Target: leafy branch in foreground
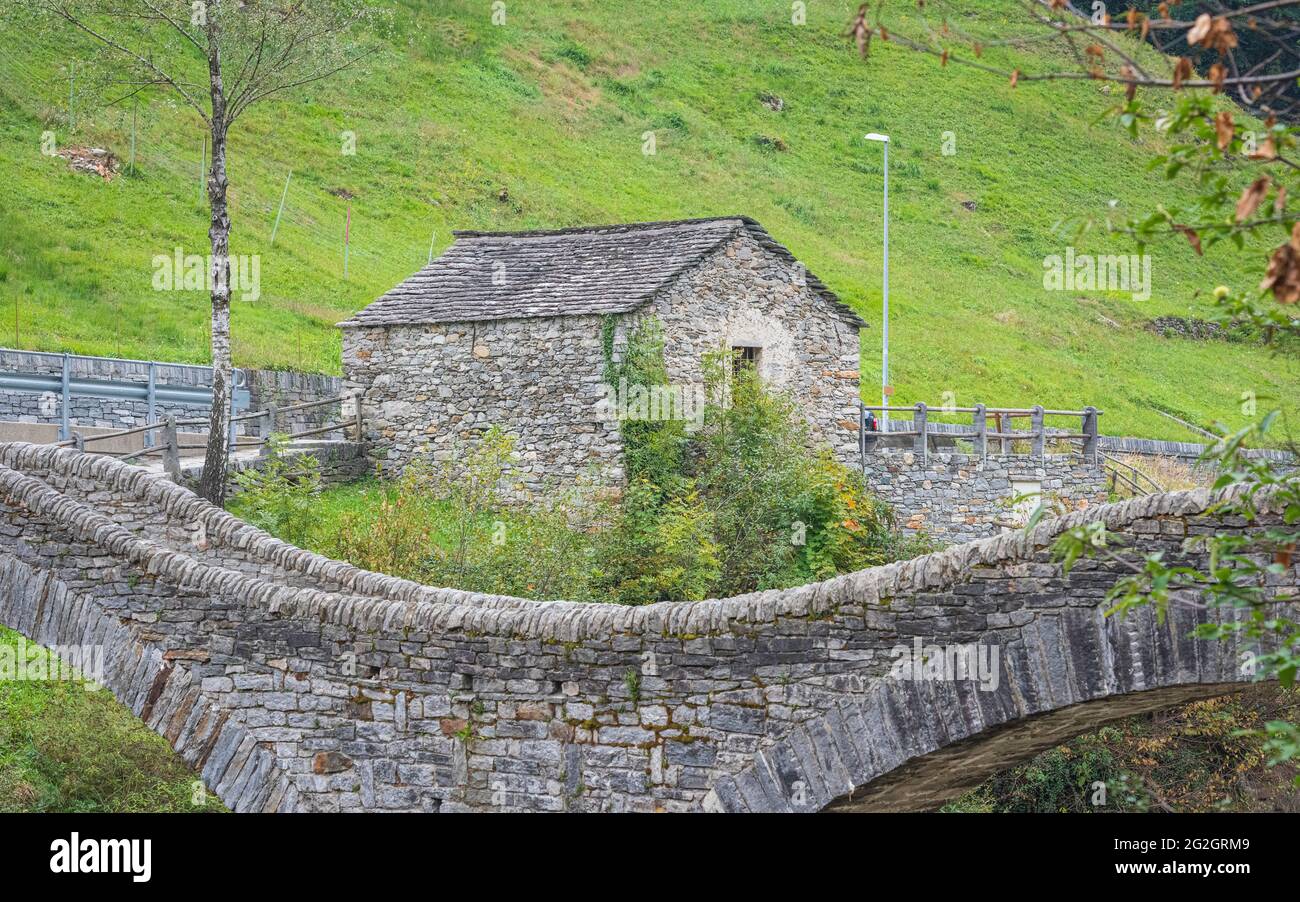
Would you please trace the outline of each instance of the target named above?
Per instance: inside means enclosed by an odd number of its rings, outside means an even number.
[[[1260,519],[1263,500],[1270,511],[1281,511],[1281,523],[1251,536],[1226,532],[1188,537],[1183,544],[1184,553],[1203,553],[1206,562],[1203,567],[1168,561],[1164,552],[1152,552],[1134,560],[1123,536],[1109,532],[1102,521],[1077,526],[1059,535],[1052,552],[1067,573],[1082,558],[1100,558],[1129,571],[1110,588],[1105,599],[1106,615],[1122,615],[1149,604],[1162,624],[1172,604],[1203,610],[1228,609],[1229,615],[1198,625],[1191,635],[1204,640],[1237,640],[1251,650],[1243,653],[1242,672],[1259,680],[1277,678],[1284,688],[1294,687],[1300,666],[1300,624],[1287,607],[1300,601],[1300,595],[1277,587],[1294,567],[1293,556],[1300,541],[1300,472],[1281,472],[1271,459],[1246,455],[1245,440],[1262,436],[1276,423],[1276,412],[1255,425],[1225,436],[1205,453],[1204,460],[1216,462],[1220,474],[1213,487],[1219,494],[1207,513],[1254,523]],[[1300,756],[1300,727],[1284,721],[1273,721],[1259,733],[1274,764]]]

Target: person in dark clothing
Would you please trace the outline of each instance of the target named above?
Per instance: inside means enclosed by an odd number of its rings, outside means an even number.
[[[879,441],[879,437],[875,433],[879,431],[878,423],[874,411],[867,410],[864,425],[864,447],[867,452],[871,451]]]

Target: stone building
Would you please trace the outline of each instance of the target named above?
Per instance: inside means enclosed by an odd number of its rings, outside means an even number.
[[[858,459],[859,329],[867,324],[754,221],[740,216],[526,232],[459,232],[445,254],[342,324],[345,388],[361,393],[365,428],[381,466],[397,470],[421,452],[444,457],[457,439],[470,439],[496,424],[515,436],[522,487],[532,492],[572,483],[590,471],[599,484],[617,485],[623,477],[617,401],[612,405],[603,377],[608,335],[616,358],[638,320],[651,315],[662,324],[667,372],[675,388],[699,387],[704,354],[723,347],[756,366],[764,380],[798,399],[817,439],[848,463]]]

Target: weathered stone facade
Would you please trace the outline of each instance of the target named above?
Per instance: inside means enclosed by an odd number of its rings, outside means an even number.
[[[365,430],[380,464],[394,470],[424,451],[445,458],[454,444],[497,425],[516,437],[521,477],[516,488],[537,492],[589,478],[595,484],[618,485],[623,475],[618,409],[606,403],[604,329],[613,326],[613,358],[619,357],[635,324],[650,315],[662,323],[668,379],[684,391],[702,387],[702,360],[708,352],[745,348],[773,389],[790,392],[808,419],[816,442],[830,447],[845,464],[858,462],[858,330],[864,323],[753,221],[735,218],[532,233],[469,234],[452,246],[445,256],[342,325],[345,390],[361,392]]]
[[[1169,560],[1204,566],[1204,554],[1182,550],[1186,537],[1230,529],[1260,536],[1282,518],[1265,493],[1255,522],[1206,513],[1214,499],[1205,491],[1173,493],[1087,509],[1037,527],[811,585],[726,599],[636,607],[533,601],[427,587],[331,561],[277,541],[165,480],[110,458],[32,445],[0,444],[0,622],[47,646],[102,646],[105,685],[198,770],[209,788],[236,811],[562,811],[810,811],[827,807],[920,808],[936,806],[998,770],[1103,720],[1232,690],[1241,680],[1239,641],[1207,642],[1189,637],[1197,623],[1241,612],[1172,605],[1163,625],[1146,610],[1127,618],[1102,616],[1106,591],[1126,569],[1120,562],[1085,560],[1064,574],[1046,550],[1063,529],[1102,520],[1133,556],[1161,550]],[[916,639],[998,648],[997,685],[895,678],[892,649]],[[1300,559],[1267,582],[1272,593],[1294,592],[1300,578]]]
[[[811,425],[815,440],[832,448],[843,464],[858,464],[860,343],[858,328],[832,313],[823,297],[809,287],[802,265],[768,253],[749,233],[741,233],[651,303],[649,312],[662,323],[665,336],[665,360],[670,380],[694,385],[702,381],[701,362],[706,354],[722,348],[749,347],[758,348],[757,367],[766,384],[792,395]]]
[[[871,491],[892,506],[900,526],[909,533],[923,532],[945,544],[964,542],[992,536],[1023,526],[1026,517],[1040,502],[1080,510],[1107,502],[1106,476],[1101,467],[1079,455],[1046,455],[1042,457],[1008,454],[930,453],[926,461],[914,450],[880,449],[865,454],[864,472]],[[1035,491],[1042,494],[1035,499],[1021,498]]]
[[[622,478],[622,444],[616,423],[603,414],[601,319],[598,315],[344,329],[343,352],[347,370],[346,390],[360,391],[365,435],[384,471],[398,471],[416,455],[427,453],[437,460],[449,457],[456,444],[470,442],[492,426],[499,426],[516,437],[518,487],[536,493],[589,476],[598,484],[618,484]]]

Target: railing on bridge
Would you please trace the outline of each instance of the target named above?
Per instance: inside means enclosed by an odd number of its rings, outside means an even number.
[[[207,419],[180,419],[170,416],[160,421],[129,429],[91,436],[84,436],[74,430],[70,439],[56,443],[60,447],[73,447],[81,451],[90,451],[117,457],[124,461],[131,461],[154,454],[161,455],[165,471],[174,481],[181,478],[180,451],[206,448],[206,443],[182,443],[179,427],[206,425]],[[326,405],[341,403],[341,421],[323,426],[281,434],[290,441],[337,431],[351,432],[356,441],[362,441],[363,433],[361,397],[358,392],[282,407],[270,403],[266,408],[233,417],[230,425],[232,434],[236,423],[264,418],[268,420],[267,437],[245,436],[231,442],[231,449],[266,447],[270,434],[275,434],[277,422],[281,416]],[[161,432],[161,441],[147,442],[145,447],[132,451],[96,450],[86,447],[92,443],[143,434],[148,437],[157,431]]]
[[[860,405],[859,418],[860,451],[864,468],[867,455],[878,448],[900,446],[896,439],[905,439],[901,447],[910,447],[927,463],[932,444],[969,440],[973,445],[973,453],[982,457],[988,454],[990,441],[994,442],[1000,454],[1015,454],[1027,443],[1030,455],[1040,459],[1045,456],[1048,442],[1078,443],[1080,453],[1087,459],[1098,461],[1098,420],[1102,412],[1091,406],[1078,410],[1054,410],[1038,405],[1028,408],[999,408],[978,404],[973,407],[946,407],[932,408],[922,402],[912,406],[876,406]],[[868,412],[877,413],[907,412],[911,414],[910,426],[899,429],[868,429]],[[1079,418],[1079,432],[1048,428],[1046,417]],[[970,414],[970,426],[930,421],[933,411],[941,415]],[[1030,419],[1029,431],[1014,430],[1015,419]]]
[[[1113,496],[1121,486],[1134,495],[1142,495],[1163,493],[1168,490],[1153,478],[1136,467],[1104,452],[1098,452],[1103,466],[1110,478],[1110,491]]]

